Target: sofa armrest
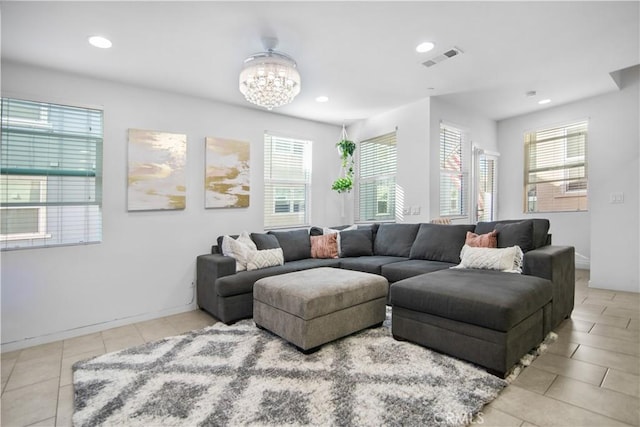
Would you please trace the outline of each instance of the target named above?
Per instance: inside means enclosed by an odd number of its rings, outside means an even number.
[[[199,307],[219,318],[220,314],[218,308],[218,296],[215,288],[215,284],[218,278],[231,275],[236,273],[236,262],[234,258],[217,254],[208,254],[206,255],[201,255],[197,257],[197,302]]]
[[[570,315],[574,307],[575,287],[575,249],[571,246],[554,246],[548,245],[525,253],[524,258],[524,266],[523,273],[527,275],[531,275],[547,279],[551,281],[553,286],[552,315],[551,327],[555,328],[566,318]]]

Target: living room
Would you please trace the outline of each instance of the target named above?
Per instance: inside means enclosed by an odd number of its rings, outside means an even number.
[[[344,122],[349,138],[357,143],[396,130],[397,154],[397,222],[426,223],[440,216],[439,157],[440,123],[453,123],[468,130],[474,145],[498,156],[496,219],[541,217],[550,219],[553,244],[575,246],[577,269],[588,270],[587,289],[640,293],[640,211],[638,7],[638,2],[532,3],[481,3],[413,2],[399,5],[381,2],[282,3],[206,2],[185,5],[178,3],[2,3],[2,97],[80,106],[98,106],[104,113],[104,141],[102,149],[102,228],[100,244],[2,251],[2,354],[195,310],[196,256],[209,252],[218,235],[264,230],[264,131],[313,140],[312,173],[306,225],[331,226],[357,222],[354,196],[335,193],[331,187],[341,168],[336,146]],[[584,119],[588,117],[588,211],[523,214],[524,132]],[[131,211],[128,207],[128,129],[143,129],[186,134],[186,207],[178,210]],[[263,48],[260,37],[277,35],[278,48],[297,59],[303,90],[291,104],[270,112],[245,102],[236,85],[244,58]],[[229,138],[251,143],[250,202],[247,208],[205,209],[205,137]],[[431,55],[415,53],[415,44],[428,39],[436,44],[433,54],[456,45],[463,53],[429,70],[422,65]],[[378,65],[388,73],[375,76],[409,81],[409,89],[394,82],[358,81]],[[91,47],[85,39],[96,32],[112,37],[114,46],[106,51]],[[384,56],[404,48],[403,62],[390,65]],[[493,60],[493,68],[474,62],[483,56]],[[524,68],[537,68],[538,74],[518,75]],[[207,84],[221,79],[227,91]],[[455,219],[454,223],[476,222],[469,216]],[[536,28],[526,36],[520,34],[528,24]],[[318,95],[328,95],[328,103],[316,103]],[[475,69],[486,81],[467,72]],[[164,45],[153,47],[155,36]],[[485,47],[478,41],[501,44]],[[548,97],[551,104],[537,104]],[[7,383],[3,369],[3,393]]]

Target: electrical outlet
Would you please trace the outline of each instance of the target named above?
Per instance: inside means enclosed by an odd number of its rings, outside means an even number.
[[[610,193],[610,203],[613,204],[620,204],[624,203],[624,193],[620,192],[616,192],[614,193]]]

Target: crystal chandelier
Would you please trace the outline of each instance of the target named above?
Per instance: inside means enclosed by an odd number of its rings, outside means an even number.
[[[265,45],[270,42],[273,46],[267,48],[267,51],[252,55],[244,61],[244,67],[239,76],[239,89],[247,101],[270,110],[277,107],[291,103],[300,90],[301,81],[296,62],[289,56],[273,49],[275,39],[263,39]]]

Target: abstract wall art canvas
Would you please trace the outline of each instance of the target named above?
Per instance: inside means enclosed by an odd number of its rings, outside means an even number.
[[[249,207],[250,197],[250,169],[249,165],[250,155],[250,142],[218,138],[207,137],[205,141],[206,145],[205,168],[205,208],[244,208]]]
[[[186,203],[186,181],[185,176],[187,135],[136,129],[129,129],[128,136],[128,211],[168,210],[185,209]]]

